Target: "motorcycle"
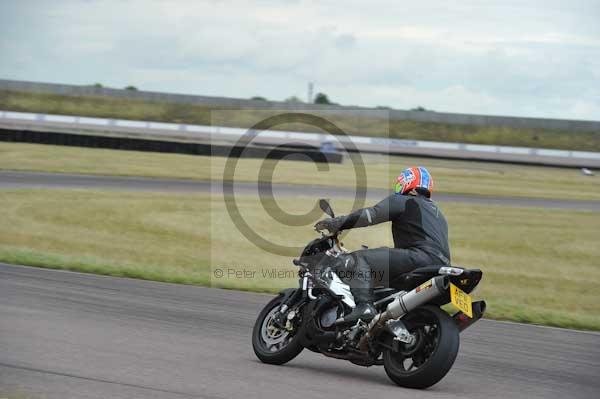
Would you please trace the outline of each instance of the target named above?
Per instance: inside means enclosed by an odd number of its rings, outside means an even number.
[[[299,269],[299,287],[283,290],[261,310],[253,329],[252,341],[255,354],[264,363],[281,365],[295,358],[305,348],[332,358],[343,359],[361,366],[383,365],[387,376],[398,386],[421,389],[432,386],[441,380],[452,367],[459,349],[459,334],[482,317],[486,306],[485,301],[472,301],[470,294],[482,279],[482,270],[450,266],[434,266],[420,267],[389,283],[389,287],[374,287],[374,305],[378,313],[368,324],[361,320],[350,326],[339,322],[356,307],[350,288],[339,276],[331,266],[333,260],[347,251],[339,239],[339,232],[323,234],[310,242],[293,262]],[[320,208],[331,217],[335,214],[327,200],[320,200]],[[440,307],[451,302],[459,311],[452,316]]]

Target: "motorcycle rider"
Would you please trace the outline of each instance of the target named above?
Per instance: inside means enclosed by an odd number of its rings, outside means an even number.
[[[357,304],[353,311],[340,321],[346,323],[355,323],[360,319],[366,322],[370,321],[377,313],[373,305],[372,290],[375,276],[379,276],[385,285],[402,275],[419,267],[431,265],[450,265],[450,253],[448,241],[448,228],[446,220],[439,208],[431,199],[433,179],[425,167],[411,167],[403,171],[398,177],[394,186],[394,193],[374,206],[357,210],[346,216],[325,219],[314,224],[317,231],[326,230],[332,232],[373,225],[390,221],[395,248],[384,247],[372,249],[365,249],[342,255],[337,258],[334,267],[342,276],[352,276],[348,281]]]

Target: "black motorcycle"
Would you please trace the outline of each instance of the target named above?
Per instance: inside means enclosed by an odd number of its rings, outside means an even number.
[[[347,360],[361,366],[383,365],[388,377],[399,386],[422,389],[434,385],[444,377],[453,365],[459,349],[459,333],[481,318],[485,310],[485,301],[472,302],[470,294],[482,279],[482,270],[449,266],[430,266],[418,268],[390,282],[389,287],[376,287],[374,291],[377,314],[368,324],[360,320],[352,325],[343,325],[343,317],[351,312],[355,305],[349,286],[342,281],[330,266],[335,258],[346,252],[338,238],[338,233],[325,234],[306,245],[299,259],[293,261],[299,268],[300,288],[284,290],[266,305],[260,313],[254,326],[252,340],[255,354],[264,363],[283,364],[293,359],[305,348],[329,357]],[[460,310],[452,316],[439,307],[449,303],[453,304]],[[320,208],[331,217],[335,215],[326,200],[320,200]]]

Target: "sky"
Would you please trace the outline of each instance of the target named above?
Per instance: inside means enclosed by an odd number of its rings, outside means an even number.
[[[99,82],[106,86],[121,88],[131,84],[143,90],[246,98],[258,96],[281,101],[293,95],[306,100],[308,82],[314,82],[315,92],[324,92],[334,101],[344,105],[379,106],[408,109],[418,106],[441,112],[600,120],[600,1],[509,0],[379,1],[183,1],[122,0],[118,1],[0,0],[0,78],[74,84],[91,84]]]

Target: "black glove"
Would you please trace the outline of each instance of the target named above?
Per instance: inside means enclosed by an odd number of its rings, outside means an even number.
[[[343,217],[339,217],[335,218],[328,218],[317,222],[314,226],[315,230],[320,231],[327,230],[331,233],[335,233],[341,230],[341,227],[343,223],[344,219]]]

